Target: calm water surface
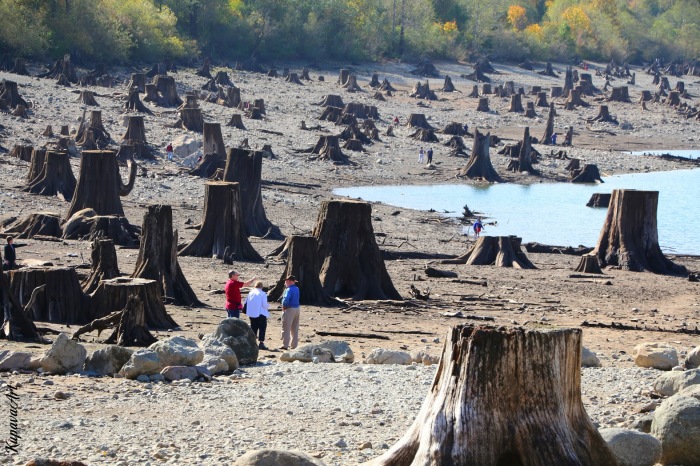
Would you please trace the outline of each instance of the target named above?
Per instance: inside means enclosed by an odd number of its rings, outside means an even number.
[[[446,216],[460,217],[465,203],[473,211],[482,213],[486,223],[496,221],[497,225],[486,225],[484,233],[488,235],[517,235],[522,237],[524,242],[535,241],[551,245],[595,246],[608,209],[585,207],[592,193],[611,193],[613,189],[659,190],[658,225],[660,246],[665,252],[700,255],[700,170],[678,170],[678,171],[635,174],[606,177],[603,184],[539,183],[529,185],[501,184],[479,187],[458,184],[421,186],[377,186],[335,189],[334,194],[413,209],[447,211]]]

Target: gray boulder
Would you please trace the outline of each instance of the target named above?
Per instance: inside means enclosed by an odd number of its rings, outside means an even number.
[[[161,364],[158,353],[149,348],[143,348],[134,352],[127,363],[122,368],[119,373],[125,377],[130,379],[134,379],[143,374],[148,375],[156,374],[160,372],[163,366]]]
[[[410,365],[412,362],[411,354],[405,351],[393,350],[378,348],[374,348],[365,361],[368,364],[391,364]]]
[[[196,367],[188,366],[167,366],[159,373],[168,381],[174,381],[184,379],[188,379],[194,381],[199,375],[198,371]]]
[[[236,466],[325,466],[324,463],[302,452],[266,449],[266,450],[251,451],[239,458],[233,465]]]
[[[662,374],[654,381],[653,388],[659,394],[663,396],[671,396],[683,389],[692,385],[700,384],[700,369],[694,369],[686,371],[673,371]]]
[[[700,390],[690,387],[665,400],[655,411],[651,429],[651,434],[661,441],[663,450],[661,463],[665,464],[700,465]]]
[[[134,351],[132,350],[115,345],[111,345],[95,351],[85,359],[84,370],[100,376],[109,375],[119,372],[124,365],[128,362],[131,356]]]
[[[651,343],[642,343],[634,347],[632,354],[634,361],[637,366],[649,368],[654,368],[662,370],[670,370],[674,367],[679,365],[678,355],[676,349],[667,344],[662,342],[655,342]]]
[[[228,370],[232,371],[239,368],[239,362],[235,352],[227,345],[211,336],[210,336],[202,342],[202,348],[204,351],[204,358],[203,362],[211,359],[215,359],[219,358],[224,360],[228,366]]]
[[[352,350],[349,345],[346,341],[338,340],[330,340],[328,341],[324,341],[318,344],[319,347],[324,348],[330,350],[333,354],[336,362],[349,363],[353,363],[355,358]]]
[[[330,349],[320,347],[320,345],[314,344],[307,344],[283,353],[280,357],[280,361],[289,362],[297,361],[306,362],[312,362],[314,358],[317,358],[317,362],[324,363],[330,363],[335,362],[335,357],[333,353]]]
[[[85,361],[87,355],[87,351],[84,346],[72,340],[66,334],[61,333],[44,355],[39,362],[40,367],[45,371],[60,374],[64,374],[68,372],[76,372],[81,370]]]
[[[180,336],[174,336],[154,343],[148,348],[157,353],[162,367],[171,366],[193,366],[200,363],[203,359],[204,353],[198,346],[197,341]]]
[[[662,447],[661,442],[651,435],[633,430],[620,428],[607,428],[599,431],[604,440],[607,442],[608,446],[618,460],[620,466],[653,466],[660,460],[662,452]]]
[[[582,346],[582,354],[581,363],[582,367],[600,367],[601,363],[597,356],[597,354],[587,348]]]
[[[221,341],[232,349],[236,355],[240,365],[256,364],[259,352],[258,344],[255,335],[248,323],[241,319],[233,318],[227,318],[220,323],[214,333],[206,337],[205,340],[215,339]]]
[[[0,352],[0,371],[10,371],[26,369],[30,368],[30,362],[32,357],[31,353],[15,351],[5,350]]]
[[[411,354],[413,362],[419,363],[425,365],[431,365],[436,364],[440,361],[440,357],[429,354],[427,350],[423,349],[424,350],[418,350]]]
[[[221,358],[213,357],[205,358],[202,363],[201,363],[195,367],[206,369],[210,375],[214,375],[230,371],[229,366],[225,360]]]
[[[700,345],[691,350],[688,354],[685,361],[685,367],[688,369],[700,368]]]

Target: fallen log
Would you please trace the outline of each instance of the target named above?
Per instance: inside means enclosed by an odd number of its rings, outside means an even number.
[[[375,334],[365,333],[356,333],[340,332],[336,332],[316,331],[315,334],[321,336],[345,337],[364,338],[373,339],[390,340],[389,336]]]
[[[583,327],[602,328],[626,331],[626,330],[635,331],[651,331],[667,333],[671,333],[695,335],[700,335],[700,330],[697,326],[693,329],[689,328],[669,329],[658,327],[649,327],[645,325],[641,327],[637,325],[630,325],[614,322],[607,324],[600,322],[593,322],[583,321],[580,326]]]

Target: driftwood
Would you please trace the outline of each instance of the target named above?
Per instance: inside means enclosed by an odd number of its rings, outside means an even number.
[[[371,339],[390,340],[390,337],[383,335],[364,333],[337,332],[316,331],[315,334],[321,336],[328,336],[348,338],[362,338]]]
[[[671,333],[693,335],[700,335],[700,330],[697,326],[694,328],[688,328],[684,327],[676,329],[670,329],[659,327],[655,327],[644,325],[643,326],[637,325],[629,325],[616,322],[612,322],[609,324],[598,322],[593,322],[583,321],[580,325],[581,327],[598,328],[602,328],[625,331],[645,331]]]

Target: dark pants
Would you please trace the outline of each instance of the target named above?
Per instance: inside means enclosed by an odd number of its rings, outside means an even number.
[[[232,310],[226,309],[228,318],[240,318],[240,311],[238,310]]]
[[[250,317],[250,322],[251,328],[257,337],[260,342],[264,342],[267,324],[267,317],[264,316],[254,317]]]
[[[432,154],[428,154],[427,161],[428,163],[432,163]]]

